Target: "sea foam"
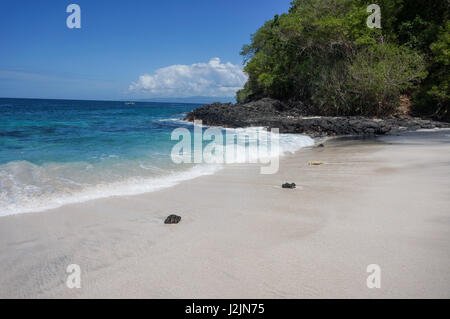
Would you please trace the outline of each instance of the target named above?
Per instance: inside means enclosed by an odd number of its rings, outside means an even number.
[[[95,185],[78,183],[66,178],[44,178],[49,175],[45,168],[26,162],[13,162],[0,166],[0,216],[24,213],[39,212],[60,207],[64,205],[78,203],[96,199],[117,196],[136,195],[155,191],[174,186],[183,181],[193,179],[201,176],[214,174],[222,167],[215,165],[197,165],[187,170],[171,173],[164,176],[141,178],[143,177],[132,177],[117,182],[99,183]],[[38,183],[34,178],[40,179]]]
[[[79,162],[75,163],[52,163],[44,165],[36,165],[26,161],[16,161],[0,165],[0,216],[22,213],[38,212],[59,207],[65,205],[114,196],[135,195],[151,192],[174,186],[184,181],[207,175],[213,174],[224,167],[224,165],[212,164],[198,164],[185,170],[166,170],[150,163],[135,162],[136,168],[125,173],[123,168],[116,166],[108,171],[108,178],[101,176],[101,170],[88,163]],[[292,134],[275,134],[258,127],[223,130],[230,133],[253,136],[258,132],[258,137],[268,138],[263,134],[268,134],[271,140],[276,139],[279,145],[279,156],[298,151],[302,148],[314,145],[314,140],[308,136]],[[237,158],[227,163],[256,163],[260,159],[260,153],[255,144],[251,143],[244,148],[236,150]],[[243,147],[239,145],[226,145],[225,149],[236,146]],[[121,167],[129,167],[130,163],[123,163]],[[155,176],[149,176],[148,170],[155,174]]]
[[[125,106],[111,102],[49,101],[27,101],[14,101],[14,107],[7,107],[8,112],[0,121],[7,132],[0,136],[0,140],[5,146],[0,152],[0,208],[0,216],[22,213],[38,212],[59,207],[64,205],[113,196],[134,195],[155,191],[174,186],[184,181],[206,175],[213,174],[227,165],[199,163],[195,165],[177,165],[170,159],[170,149],[177,141],[170,141],[170,133],[174,128],[183,127],[193,131],[197,124],[178,119],[188,109],[176,107],[172,110],[165,105],[146,104],[133,106]],[[224,147],[225,151],[235,147],[237,156],[227,163],[262,163],[265,156],[258,147],[261,140],[276,141],[279,146],[277,154],[269,154],[273,156],[280,156],[313,145],[314,141],[308,136],[289,134],[275,134],[258,127],[232,129],[219,127],[222,132],[246,136],[257,136],[255,140],[245,145],[232,143]],[[32,120],[23,120],[31,109],[34,113]],[[167,114],[168,118],[161,118],[158,114]],[[18,129],[16,123],[21,125]],[[204,129],[210,128],[204,125]]]

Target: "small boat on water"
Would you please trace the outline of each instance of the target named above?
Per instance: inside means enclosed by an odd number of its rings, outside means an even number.
[[[125,105],[135,105],[135,102],[125,102]]]

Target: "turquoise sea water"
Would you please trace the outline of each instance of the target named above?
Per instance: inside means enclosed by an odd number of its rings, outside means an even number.
[[[194,125],[179,120],[189,111],[201,105],[170,103],[154,103],[136,102],[133,106],[124,102],[21,99],[0,99],[0,216],[25,212],[32,212],[60,206],[65,204],[103,197],[126,194],[136,194],[155,190],[174,185],[183,180],[214,172],[218,169],[217,165],[174,164],[170,156],[172,148],[178,141],[171,141],[171,133],[176,128],[182,127],[192,130]],[[284,150],[291,151],[310,144],[312,140],[301,137],[294,138],[285,136],[282,141],[286,142]]]
[[[157,161],[165,156],[165,151],[170,151],[171,144],[170,139],[171,130],[181,124],[164,120],[181,118],[184,114],[200,105],[186,104],[154,103],[137,103],[133,105],[128,105],[123,102],[83,101],[51,100],[0,99],[0,164],[20,160],[39,165],[49,162],[86,162],[94,165],[98,163],[107,161],[112,164],[121,160],[136,160],[150,157]]]

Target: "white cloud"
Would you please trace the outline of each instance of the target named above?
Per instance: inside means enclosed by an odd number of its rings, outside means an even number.
[[[237,90],[241,89],[247,80],[247,77],[240,66],[234,65],[230,63],[221,63],[220,58],[213,58],[207,63],[197,63],[190,65],[174,65],[156,70],[153,75],[145,74],[140,76],[138,81],[131,84],[129,90],[133,92],[142,93],[160,97],[167,97],[212,96],[217,97],[234,96]]]

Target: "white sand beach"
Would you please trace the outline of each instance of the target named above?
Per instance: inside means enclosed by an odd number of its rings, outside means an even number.
[[[388,137],[377,140],[328,140],[323,148],[307,148],[281,159],[279,173],[272,175],[260,175],[258,166],[230,165],[216,174],[187,181],[170,188],[138,196],[114,197],[65,206],[49,211],[0,217],[0,298],[404,298],[450,298],[450,131],[435,133],[416,133],[408,136]],[[77,263],[81,268],[81,289],[66,288],[66,266]],[[368,289],[366,284],[368,264],[378,264],[381,268],[381,288]],[[173,213],[183,216],[179,225],[164,225],[165,217]],[[298,187],[293,190],[280,188],[282,182],[295,182]],[[323,166],[309,166],[308,161],[323,161]]]

